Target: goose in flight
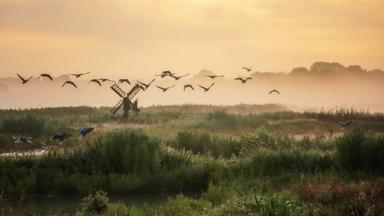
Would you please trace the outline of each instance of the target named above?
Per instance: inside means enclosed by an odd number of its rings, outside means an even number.
[[[172,75],[170,76],[176,80],[178,80],[189,75],[189,73],[186,74],[181,76],[178,76]]]
[[[203,92],[206,92],[210,90],[210,88],[216,83],[212,83],[209,87],[205,87],[200,85],[197,85],[205,91]]]
[[[32,77],[31,75],[28,79],[23,78],[21,75],[17,74],[20,79],[21,79],[22,83],[22,84],[26,84]]]
[[[67,81],[63,83],[62,87],[63,87],[68,84],[74,86],[76,88],[78,88],[76,84],[72,81]]]
[[[58,140],[60,145],[63,145],[66,139],[67,140],[70,136],[71,138],[71,135],[64,132],[58,132],[60,133],[55,133],[52,137],[53,140]]]
[[[13,139],[15,144],[24,143],[26,143],[31,144],[32,142],[32,138],[21,136],[12,136],[12,140]]]
[[[85,73],[80,73],[74,74],[70,74],[71,76],[75,76],[76,78],[80,78],[82,76],[90,73],[91,72],[87,72]]]
[[[268,95],[269,94],[275,93],[280,94],[280,92],[278,90],[274,89],[270,91],[269,91]]]
[[[139,81],[137,82],[146,88],[144,89],[148,89],[150,86],[155,80],[154,78],[153,80],[152,80],[147,84]]]
[[[183,90],[184,88],[184,92],[186,88],[191,88],[189,89],[195,90],[193,86],[191,84],[186,84],[188,85],[184,85]]]
[[[248,81],[246,80],[250,80],[253,78],[249,77],[245,78],[245,79],[240,77],[236,77],[238,78],[235,78],[235,80],[240,80],[242,84],[244,84]]]
[[[344,122],[343,122],[339,120],[338,122],[340,125],[342,129],[343,127],[343,129],[347,127],[352,124],[352,121]]]
[[[131,82],[127,79],[120,79],[119,78],[118,83],[122,83],[126,82],[127,84],[131,85]]]
[[[169,89],[175,87],[175,85],[174,85],[167,87],[162,87],[157,85],[155,86],[163,91],[161,92],[165,92]]]
[[[98,79],[102,82],[107,82],[105,81],[113,82],[115,81],[105,78],[100,78],[102,79]]]
[[[212,79],[214,79],[220,77],[224,77],[224,75],[208,75],[206,76]]]
[[[80,132],[80,136],[79,139],[81,140],[89,133],[95,129],[93,128],[85,127],[87,128],[82,128]]]
[[[99,85],[100,86],[102,86],[101,82],[97,79],[92,79],[88,82],[93,82]]]
[[[247,70],[245,71],[250,72],[252,70],[252,66],[250,67],[242,67],[242,69]]]
[[[159,77],[163,78],[167,76],[172,76],[176,74],[171,72],[172,71],[166,70],[168,71],[163,71],[161,74],[157,75],[154,76],[161,76]]]
[[[42,73],[39,77],[44,77],[49,79],[49,80],[53,81],[53,79],[51,75],[46,73]]]

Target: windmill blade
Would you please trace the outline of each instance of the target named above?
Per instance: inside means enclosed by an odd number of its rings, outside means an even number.
[[[112,113],[114,114],[121,108],[123,104],[123,100],[120,100],[111,110]]]
[[[110,88],[117,94],[121,97],[125,97],[126,95],[126,94],[115,82]]]
[[[141,89],[139,84],[135,84],[135,85],[127,94],[127,95],[129,99],[129,100],[133,100],[132,99],[140,90]]]

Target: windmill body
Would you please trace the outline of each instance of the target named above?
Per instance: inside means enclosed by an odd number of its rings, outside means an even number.
[[[124,114],[123,113],[123,118],[128,118],[129,111],[132,111],[136,113],[140,112],[140,110],[138,107],[138,102],[137,98],[133,103],[132,100],[134,97],[142,88],[139,84],[137,84],[131,88],[131,90],[127,93],[125,93],[116,83],[111,86],[111,88],[121,99],[110,111],[114,114],[122,107]]]

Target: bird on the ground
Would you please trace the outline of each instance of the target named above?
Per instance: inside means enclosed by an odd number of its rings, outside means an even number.
[[[169,89],[175,86],[176,85],[174,85],[167,87],[162,87],[157,85],[155,86],[163,91],[161,92],[165,92]]]
[[[119,78],[118,83],[124,83],[125,82],[130,85],[132,83],[127,79],[120,79]]]
[[[242,69],[247,70],[245,71],[250,72],[252,70],[252,66],[250,67],[242,67]]]
[[[80,137],[79,138],[80,140],[84,138],[87,134],[94,130],[94,128],[84,127],[86,128],[82,128],[80,132]]]
[[[32,77],[31,75],[28,79],[23,78],[21,75],[17,74],[20,79],[21,79],[22,83],[22,84],[26,84]]]
[[[343,127],[343,129],[347,127],[352,124],[352,121],[344,122],[343,122],[339,120],[338,122],[340,125],[342,129]]]
[[[249,77],[245,78],[245,79],[240,77],[236,77],[238,78],[235,78],[235,80],[240,80],[242,84],[244,84],[248,81],[246,80],[250,80],[253,78]]]
[[[51,75],[46,73],[42,73],[39,77],[44,77],[49,79],[49,80],[53,81],[53,79]]]
[[[76,78],[80,78],[82,76],[90,73],[91,72],[87,72],[85,73],[80,73],[74,74],[70,74],[71,76],[75,76]]]
[[[105,81],[113,82],[114,82],[114,81],[107,78],[102,78],[98,80],[102,81],[100,82],[107,82]]]
[[[216,83],[212,83],[209,87],[205,87],[200,85],[197,85],[205,91],[203,92],[206,92],[210,90],[210,88]]]
[[[53,140],[58,140],[60,145],[63,145],[66,139],[67,140],[70,136],[71,138],[71,135],[64,132],[57,132],[59,133],[55,133],[52,137]]]
[[[74,86],[76,88],[78,88],[76,84],[72,81],[67,81],[63,83],[62,87],[63,87],[68,84]]]
[[[269,92],[268,94],[276,93],[279,94],[281,93],[277,90],[274,89],[270,91]]]
[[[32,142],[32,138],[21,136],[12,136],[12,140],[13,139],[15,144],[24,143],[26,143],[31,144]]]
[[[97,79],[92,79],[88,82],[93,82],[99,85],[100,86],[102,86],[101,82]]]
[[[224,77],[224,75],[208,75],[206,76],[212,79],[214,79],[220,77]]]
[[[189,75],[189,73],[186,74],[181,76],[178,76],[172,75],[170,76],[176,80],[178,80]]]
[[[188,85],[184,85],[183,90],[184,88],[184,92],[186,88],[191,88],[189,89],[195,90],[193,86],[191,84],[186,84]]]
[[[153,80],[152,80],[147,84],[139,81],[137,82],[146,88],[144,89],[148,89],[150,86],[155,80],[154,78]]]

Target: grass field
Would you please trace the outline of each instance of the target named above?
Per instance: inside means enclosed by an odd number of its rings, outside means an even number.
[[[178,106],[156,106],[144,108],[138,115],[131,115],[129,122],[111,114],[108,108],[73,107],[24,110],[0,110],[0,200],[23,205],[29,197],[41,196],[86,197],[75,207],[71,206],[65,210],[50,209],[44,214],[109,215],[384,215],[384,114],[364,111],[343,109],[326,111],[313,111],[295,112],[282,105],[244,105],[231,106],[188,105]],[[113,197],[138,197],[145,194],[166,196],[165,200],[154,205],[151,200],[140,202],[124,202]],[[53,132],[64,131],[74,135],[62,147],[50,139]],[[21,135],[33,137],[33,144],[14,144],[10,136]],[[22,214],[12,205],[2,205],[0,215]],[[82,141],[77,138],[81,127],[95,127],[94,131]],[[41,151],[41,143],[49,144],[50,150],[31,156],[32,151]],[[343,130],[337,121],[353,120],[352,124]],[[13,152],[24,153],[24,156],[8,156]],[[40,215],[39,209],[28,213]]]

